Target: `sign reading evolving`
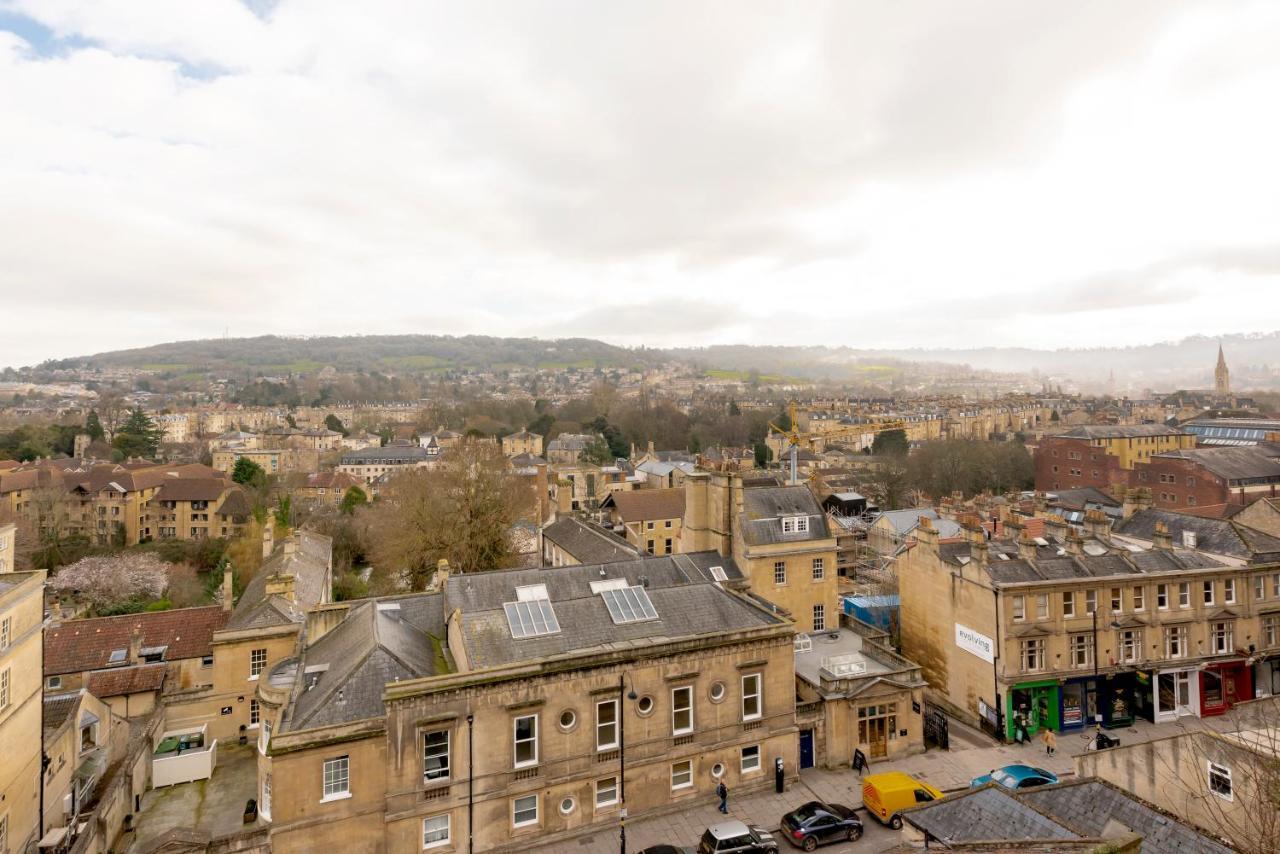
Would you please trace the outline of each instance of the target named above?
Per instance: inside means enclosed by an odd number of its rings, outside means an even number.
[[[955,623],[955,640],[956,646],[989,663],[994,663],[994,643],[992,639],[980,633],[961,624]]]

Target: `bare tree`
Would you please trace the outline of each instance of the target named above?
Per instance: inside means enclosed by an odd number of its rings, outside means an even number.
[[[1214,721],[1183,726],[1183,734],[1172,740],[1177,742],[1152,751],[1165,808],[1222,836],[1243,854],[1274,854],[1280,847],[1280,698],[1268,698],[1238,704],[1225,716]]]
[[[453,568],[466,572],[489,570],[506,566],[513,558],[510,529],[534,504],[532,484],[515,473],[495,442],[465,441],[456,446],[434,468],[409,471],[393,478],[379,501],[368,510],[374,565],[396,574],[411,589],[422,589],[432,580],[439,559],[447,559]]]

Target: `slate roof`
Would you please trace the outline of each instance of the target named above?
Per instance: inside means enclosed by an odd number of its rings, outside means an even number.
[[[1177,819],[1152,807],[1103,781],[1091,778],[1018,793],[1019,800],[1061,821],[1087,837],[1113,838],[1118,825],[1143,836],[1141,851],[1145,854],[1228,854],[1232,850]]]
[[[100,698],[106,698],[150,691],[160,691],[163,687],[168,667],[162,663],[154,663],[92,672],[89,676],[86,688],[93,695]]]
[[[134,626],[141,629],[143,646],[150,647],[166,646],[165,662],[212,655],[212,634],[223,627],[227,617],[221,606],[209,606],[68,621],[48,628],[44,635],[44,672],[46,676],[81,672],[107,668],[112,650],[128,650]]]
[[[271,558],[262,565],[242,593],[226,626],[227,630],[241,630],[251,628],[265,628],[304,622],[307,609],[332,600],[331,538],[311,531],[297,531],[288,538],[296,544],[296,550],[290,555],[284,542],[276,549]],[[280,595],[267,595],[266,588],[269,577],[278,574],[286,574],[294,577],[294,597],[292,602]]]
[[[1162,424],[1144,424],[1140,425],[1082,425],[1062,433],[1054,434],[1058,437],[1089,439],[1105,439],[1187,435],[1185,431]]]
[[[1176,450],[1153,455],[1152,459],[1171,458],[1187,460],[1230,482],[1252,481],[1273,482],[1280,481],[1280,463],[1272,446],[1253,445],[1241,447],[1216,447]]]
[[[714,553],[653,557],[603,565],[583,565],[538,569],[521,569],[450,576],[445,592],[445,612],[461,611],[463,642],[471,668],[503,665],[574,653],[585,654],[611,648],[642,646],[681,638],[781,624],[782,620],[742,600],[713,581],[709,566],[722,565],[730,579],[742,578],[740,571],[727,560]],[[516,587],[543,583],[561,628],[557,634],[514,639],[503,606],[517,600]],[[624,578],[630,586],[647,586],[647,593],[659,617],[655,620],[615,624],[601,595],[591,592],[591,583]]]
[[[738,520],[744,541],[749,545],[764,545],[819,540],[832,536],[828,527],[826,515],[807,486],[782,486],[745,489],[743,493],[743,509]],[[782,517],[808,517],[808,531],[800,533],[783,533]]]
[[[1115,533],[1151,541],[1156,523],[1164,523],[1168,528],[1175,544],[1181,544],[1184,530],[1194,533],[1198,550],[1254,562],[1262,562],[1280,560],[1280,539],[1229,519],[1209,518],[1152,508],[1142,510],[1115,526]]]
[[[668,488],[664,489],[646,489],[613,493],[605,499],[604,505],[613,504],[623,522],[637,522],[649,520],[677,519],[683,518],[685,507],[685,490],[681,488]]]
[[[902,813],[905,821],[945,843],[956,843],[1003,840],[1075,840],[1080,836],[1061,823],[1025,805],[997,784],[990,784],[979,789],[957,794]]]
[[[367,448],[343,453],[340,460],[340,465],[362,465],[382,463],[387,464],[410,464],[426,460],[430,456],[425,448],[414,445],[388,445],[384,447]]]
[[[1192,827],[1101,780],[1087,778],[1013,793],[994,783],[903,812],[904,820],[948,845],[983,842],[1024,842],[1056,840],[1115,839],[1131,833],[1142,834],[1142,854],[1228,854],[1232,850]]]
[[[332,725],[382,716],[385,710],[382,697],[385,686],[391,682],[436,675],[436,644],[443,635],[443,619],[423,619],[425,613],[433,610],[442,614],[440,594],[425,594],[417,597],[399,597],[355,602],[344,620],[305,651],[298,674],[299,684],[285,729],[295,730]],[[421,623],[437,625],[441,631],[434,643]]]
[[[543,528],[543,536],[582,563],[598,564],[635,559],[639,552],[626,541],[610,532],[572,517],[564,517]]]
[[[1090,504],[1100,506],[1117,508],[1122,506],[1122,502],[1109,494],[1094,487],[1083,487],[1070,489],[1054,490],[1049,496],[1056,499],[1056,505],[1081,510],[1086,509]]]

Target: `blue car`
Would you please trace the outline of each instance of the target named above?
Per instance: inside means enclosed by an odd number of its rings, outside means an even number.
[[[998,783],[1006,788],[1015,790],[1059,783],[1059,778],[1053,773],[1043,769],[1023,764],[1011,764],[998,769],[994,769],[990,774],[978,777],[971,781],[970,788],[976,788],[991,782]]]

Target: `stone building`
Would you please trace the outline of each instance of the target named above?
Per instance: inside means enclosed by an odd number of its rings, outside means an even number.
[[[971,522],[965,543],[940,543],[931,524],[917,530],[918,545],[899,562],[904,653],[922,666],[926,679],[954,714],[999,728],[1007,739],[1040,730],[1081,728],[1097,721],[1106,726],[1127,726],[1135,717],[1169,721],[1183,715],[1217,715],[1254,696],[1259,663],[1270,669],[1280,650],[1280,563],[1214,555],[1175,543],[1166,523],[1156,523],[1149,544],[1111,531],[1106,515],[1090,510],[1081,529],[1070,528],[1058,516],[1045,518],[1045,536],[1032,538],[1016,520],[1002,526],[1007,539],[990,539]]]
[[[1196,448],[1196,437],[1177,428],[1156,424],[1142,425],[1086,425],[1044,438],[1037,447],[1034,457],[1036,490],[1045,491],[1089,487],[1106,490],[1129,481],[1128,473],[1138,463],[1146,462],[1155,454]]]
[[[450,575],[445,567],[435,592],[347,603],[345,618],[308,640],[299,657],[279,662],[257,688],[264,713],[259,774],[261,814],[270,820],[273,851],[311,851],[318,832],[335,848],[379,852],[431,849],[507,852],[620,823],[620,813],[659,810],[709,798],[720,779],[737,792],[771,784],[775,760],[793,777],[797,764],[792,624],[734,590],[744,579],[733,563],[711,552],[646,558],[621,563]]]
[[[681,488],[667,489],[646,489],[611,493],[601,504],[601,509],[608,511],[615,530],[637,549],[652,555],[674,554],[680,551],[681,527],[685,506],[685,490]]]
[[[839,613],[836,539],[830,529],[828,520],[811,491],[805,486],[746,488],[742,493],[742,507],[733,527],[732,554],[755,593],[792,616],[801,631],[821,631],[838,625]]]
[[[543,436],[526,430],[522,430],[502,437],[502,445],[503,453],[509,457],[515,457],[524,454],[540,457],[543,452]]]
[[[10,572],[0,575],[0,758],[0,850],[23,851],[34,845],[41,835],[39,791],[41,775],[42,709],[40,669],[44,571]]]

